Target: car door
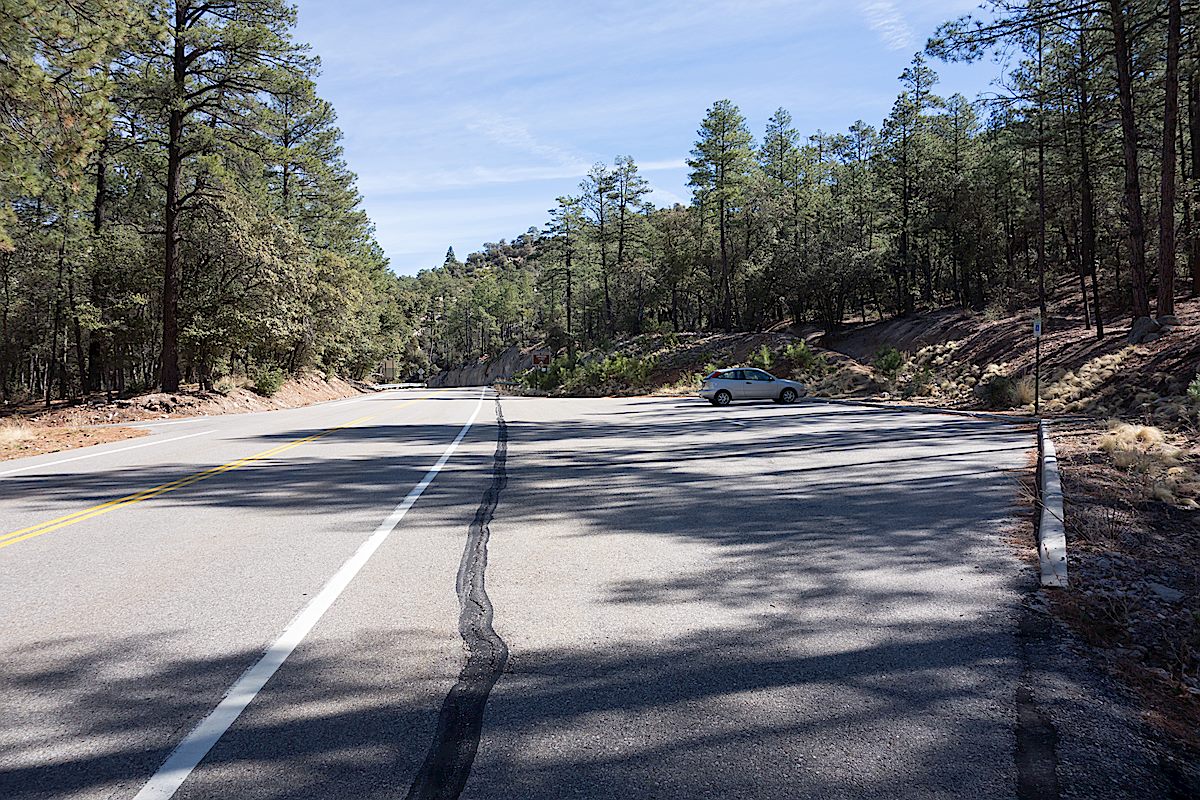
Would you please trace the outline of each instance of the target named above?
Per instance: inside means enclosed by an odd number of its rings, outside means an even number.
[[[748,390],[749,397],[753,399],[773,399],[774,379],[768,374],[758,369],[749,369],[743,371],[747,380],[744,382]]]
[[[747,399],[749,387],[746,385],[746,381],[743,370],[730,370],[722,374],[720,383],[720,387],[729,391],[733,399],[738,400]]]

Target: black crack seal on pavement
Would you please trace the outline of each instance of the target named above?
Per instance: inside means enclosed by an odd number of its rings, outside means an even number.
[[[442,705],[434,740],[407,794],[407,800],[453,800],[459,797],[469,776],[478,747],[485,707],[491,690],[504,669],[508,658],[508,647],[492,628],[493,609],[485,588],[489,526],[506,483],[507,429],[498,397],[495,401],[497,440],[491,482],[471,523],[456,582],[460,605],[459,631],[463,640],[466,659],[458,679]]]
[[[1047,615],[1037,613],[1027,606],[1020,610],[1018,626],[1018,642],[1021,653],[1023,668],[1016,690],[1017,719],[1015,756],[1017,772],[1017,800],[1059,800],[1060,793],[1056,770],[1057,764],[1057,732],[1050,718],[1038,707],[1032,687],[1031,662],[1031,651],[1049,636],[1050,621]]]

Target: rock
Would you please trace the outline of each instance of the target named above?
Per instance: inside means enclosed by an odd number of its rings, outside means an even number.
[[[1183,599],[1184,595],[1181,591],[1157,582],[1149,582],[1147,585],[1159,598],[1169,603],[1176,603]]]
[[[1148,317],[1138,317],[1133,322],[1127,337],[1127,341],[1134,344],[1144,342],[1148,335],[1158,333],[1161,329],[1161,325],[1155,320]]]

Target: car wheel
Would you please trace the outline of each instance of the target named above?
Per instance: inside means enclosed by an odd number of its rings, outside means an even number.
[[[795,402],[798,396],[796,390],[790,387],[784,389],[780,396],[781,403],[788,404]]]
[[[730,404],[732,397],[730,393],[724,389],[716,393],[712,401],[715,406],[726,406]]]

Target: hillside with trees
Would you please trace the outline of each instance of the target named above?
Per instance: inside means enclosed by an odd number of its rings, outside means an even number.
[[[1200,293],[1200,5],[1180,1],[986,3],[980,14],[945,23],[899,77],[897,97],[885,120],[855,123],[843,132],[799,132],[789,111],[780,107],[757,137],[733,101],[716,101],[701,122],[689,158],[692,202],[659,209],[646,202],[649,187],[629,155],[592,167],[574,194],[557,198],[543,225],[459,260],[451,250],[444,265],[403,280],[404,314],[418,330],[421,352],[412,354],[411,370],[446,368],[492,356],[507,346],[543,345],[568,355],[611,344],[621,336],[684,331],[762,331],[782,321],[832,328],[950,306],[1001,317],[1023,308],[1047,308],[1053,294],[1070,293],[1096,338],[1114,325],[1137,341],[1166,335],[1175,321],[1175,298]],[[936,61],[987,59],[999,65],[993,92],[980,99],[939,95]]]
[[[316,368],[359,378],[399,349],[404,326],[397,302],[399,285],[376,241],[342,153],[334,109],[314,91],[318,59],[293,37],[296,10],[283,0],[102,0],[0,0],[0,397],[5,402],[78,398],[93,392],[126,393],[157,387],[173,392],[184,382],[210,388],[224,376]]]
[[[283,0],[149,3],[144,0],[0,0],[0,199],[0,394],[7,403],[218,384],[225,376],[317,369],[350,377],[366,377],[387,357],[413,376],[486,359],[511,346],[545,346],[569,360],[637,334],[763,331],[785,323],[831,328],[955,306],[997,318],[1071,294],[1088,329],[1149,340],[1171,331],[1177,298],[1200,293],[1200,5],[1182,0],[986,3],[977,16],[946,22],[899,77],[895,102],[884,120],[854,122],[844,132],[800,131],[785,108],[753,132],[734,101],[715,101],[701,121],[688,158],[691,202],[658,209],[632,156],[597,164],[524,233],[410,277],[395,277],[376,241],[343,155],[334,110],[314,90],[319,60],[293,36],[296,11]],[[994,59],[995,89],[979,99],[939,95],[937,61]]]

